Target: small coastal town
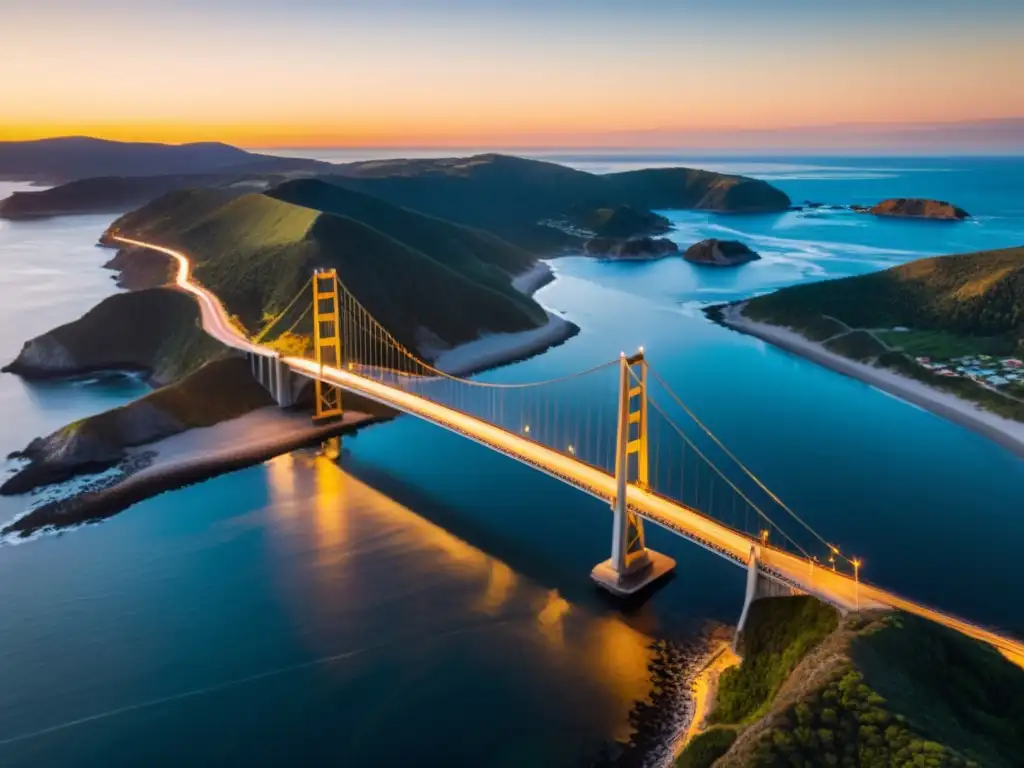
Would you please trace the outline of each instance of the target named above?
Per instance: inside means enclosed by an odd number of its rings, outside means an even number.
[[[929,357],[919,356],[914,359],[917,363],[941,376],[968,378],[985,385],[999,389],[1024,392],[1024,361],[1017,358],[1001,358],[984,354],[957,357],[946,361],[935,360]]]

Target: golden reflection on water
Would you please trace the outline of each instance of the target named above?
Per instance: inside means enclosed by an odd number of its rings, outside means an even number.
[[[318,625],[318,618],[337,612],[340,605],[364,602],[372,610],[376,596],[372,583],[354,585],[355,572],[339,577],[342,562],[358,556],[361,547],[378,554],[400,578],[414,583],[419,571],[427,584],[440,574],[444,580],[470,586],[470,590],[456,589],[452,594],[469,595],[464,610],[510,621],[526,631],[524,638],[543,651],[537,659],[592,693],[617,712],[615,737],[626,738],[630,731],[626,716],[633,702],[650,694],[650,638],[615,614],[602,614],[573,605],[556,590],[546,589],[515,572],[512,568],[349,474],[325,456],[305,453],[277,458],[267,464],[274,520],[282,524],[282,532],[305,538],[313,551],[316,567],[299,575],[316,583],[299,585],[302,598],[292,604],[319,615],[306,617]],[[380,588],[385,591],[397,588],[393,582]],[[430,559],[424,564],[420,555],[426,551]]]

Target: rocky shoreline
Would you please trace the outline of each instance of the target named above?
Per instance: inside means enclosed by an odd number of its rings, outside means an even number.
[[[672,768],[680,752],[687,734],[697,715],[697,680],[719,655],[725,638],[732,636],[731,628],[716,624],[708,627],[696,638],[684,641],[668,639],[655,640],[651,645],[654,657],[648,666],[652,694],[646,699],[635,703],[628,716],[633,733],[626,742],[605,743],[595,758],[582,761],[588,768]],[[713,698],[702,702],[710,707]]]
[[[75,477],[56,476],[59,484],[41,485],[33,495],[52,498],[33,506],[0,529],[0,538],[26,537],[45,529],[61,529],[108,518],[146,498],[252,465],[299,448],[317,444],[330,437],[347,434],[392,416],[347,413],[345,421],[327,425],[311,425],[307,414],[281,412],[274,408],[263,408],[210,426],[194,428],[128,450],[124,456],[94,467],[95,474],[72,473]],[[531,331],[487,336],[441,353],[434,363],[454,375],[464,376],[530,358],[577,335],[579,327],[547,309],[548,323]],[[541,262],[514,279],[513,286],[528,296],[556,279],[549,264]],[[246,430],[257,417],[263,427],[274,433],[263,440],[253,438],[251,431],[224,446],[224,435]],[[169,446],[190,445],[186,456],[179,453],[169,462],[165,457]],[[6,483],[15,483],[28,469],[24,468]]]
[[[138,502],[167,491],[175,490],[233,471],[257,464],[290,451],[317,445],[330,438],[355,434],[362,428],[389,419],[349,412],[343,420],[324,425],[312,425],[305,414],[284,414],[270,407],[215,426],[192,430],[134,450],[113,468],[96,475],[80,477],[68,484],[38,488],[33,495],[44,500],[0,529],[0,541],[28,537],[48,529],[64,529],[109,518]],[[251,426],[269,433],[262,438],[239,443],[237,433],[248,432]]]

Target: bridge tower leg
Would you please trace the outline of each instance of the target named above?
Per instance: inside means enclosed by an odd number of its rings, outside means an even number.
[[[314,343],[316,360],[322,370],[324,365],[342,368],[341,331],[338,290],[336,269],[315,271],[312,283],[314,318]],[[314,419],[324,419],[342,416],[343,412],[340,388],[325,383],[319,378],[315,378],[315,408]]]
[[[649,549],[645,545],[643,521],[628,505],[628,489],[632,473],[636,487],[645,491],[649,490],[648,450],[647,366],[642,350],[632,356],[620,358],[620,385],[615,473],[616,477],[616,497],[612,505],[613,513],[612,550],[610,559],[598,564],[592,571],[592,578],[600,585],[618,596],[633,594],[673,569],[676,563],[673,559]]]
[[[758,599],[772,597],[785,597],[802,594],[793,588],[777,582],[765,574],[761,567],[761,550],[757,544],[751,546],[748,558],[748,568],[744,601],[739,620],[734,634],[732,646],[734,652],[739,652],[742,637],[752,604]]]

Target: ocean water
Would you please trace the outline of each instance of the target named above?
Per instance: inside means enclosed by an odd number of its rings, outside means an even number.
[[[340,466],[307,450],[144,502],[105,523],[0,549],[0,764],[7,766],[337,763],[398,766],[420,759],[447,765],[575,765],[603,741],[625,734],[630,705],[646,694],[650,639],[692,637],[705,620],[735,621],[744,589],[742,571],[662,531],[651,531],[648,544],[678,560],[676,576],[642,605],[625,608],[601,596],[587,578],[593,564],[607,556],[611,536],[603,506],[538,473],[428,425],[404,417],[346,440]],[[728,216],[672,212],[680,244],[709,236],[740,237],[762,252],[764,260],[735,270],[708,271],[675,259],[646,264],[607,263],[571,257],[554,262],[560,278],[537,296],[581,325],[581,335],[539,357],[485,375],[495,380],[531,380],[576,371],[643,344],[653,365],[734,451],[815,527],[865,561],[864,578],[972,619],[1024,635],[1024,603],[1012,600],[1017,552],[1024,541],[1024,462],[983,438],[857,382],[705,321],[699,310],[704,303],[756,294],[786,284],[868,272],[925,255],[1024,244],[1024,160],[1001,158],[700,158],[548,153],[552,159],[599,171],[661,163],[683,163],[763,176],[800,200],[847,204],[910,194],[948,198],[977,216],[964,224],[888,221],[841,213]],[[0,225],[0,354],[10,358],[27,336],[77,315],[113,288],[93,241],[106,221],[82,218]],[[5,453],[66,421],[138,396],[138,386],[122,380],[31,386],[0,376],[0,449]],[[27,500],[0,498],[0,519],[13,517]]]

